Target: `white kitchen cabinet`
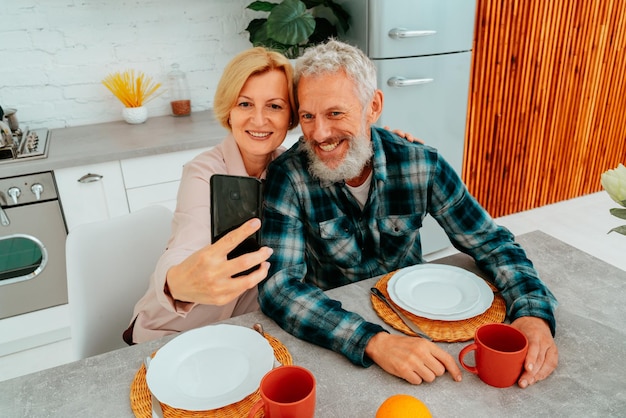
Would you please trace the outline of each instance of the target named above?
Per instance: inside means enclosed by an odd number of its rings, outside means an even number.
[[[129,211],[125,188],[119,160],[118,161],[54,170],[60,200],[68,231],[80,224],[102,220],[128,213]]]
[[[121,167],[124,179],[128,201],[129,209],[133,212],[150,205],[159,204],[164,206],[173,211],[175,210],[177,194],[184,164],[191,161],[195,156],[211,148],[196,149],[145,157],[134,158],[121,161]]]
[[[68,230],[72,229],[79,224],[107,219],[138,210],[144,207],[156,204],[162,205],[173,211],[175,210],[177,193],[182,173],[183,165],[210,148],[203,148],[136,158],[57,170],[54,172]]]

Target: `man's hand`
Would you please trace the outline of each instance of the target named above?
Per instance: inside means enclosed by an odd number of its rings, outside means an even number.
[[[462,377],[461,371],[452,356],[433,343],[422,338],[397,335],[392,335],[385,332],[381,332],[373,337],[366,346],[366,354],[383,369],[389,373],[402,378],[413,384],[420,384],[424,381],[431,382],[437,377],[443,375],[447,369],[455,381],[461,381]]]
[[[518,385],[522,388],[525,388],[548,377],[556,368],[558,363],[558,350],[550,331],[549,327],[543,319],[534,317],[521,317],[512,322],[512,325],[526,335],[529,343],[527,355],[524,364],[524,371],[518,381]]]

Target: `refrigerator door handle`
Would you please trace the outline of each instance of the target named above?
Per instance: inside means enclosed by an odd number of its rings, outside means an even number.
[[[419,85],[426,84],[434,82],[433,78],[412,79],[408,79],[404,77],[395,76],[390,78],[389,78],[387,82],[388,86],[393,87],[405,87]]]
[[[419,37],[435,35],[437,32],[433,30],[410,30],[403,28],[394,28],[389,31],[388,36],[393,39],[397,39]]]

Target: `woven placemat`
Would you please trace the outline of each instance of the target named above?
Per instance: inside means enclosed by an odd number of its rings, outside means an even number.
[[[260,396],[258,390],[240,401],[224,407],[212,410],[204,411],[191,411],[173,408],[161,402],[161,405],[163,410],[164,418],[173,417],[202,417],[235,418],[246,417],[251,409],[258,400],[260,400]],[[151,405],[151,395],[146,380],[146,370],[143,364],[135,375],[130,390],[130,397],[131,407],[136,417],[141,418],[152,418]],[[287,349],[280,341],[269,334],[265,333],[265,337],[273,348],[276,359],[284,365],[291,365],[293,362],[291,355]],[[263,413],[262,408],[255,417],[262,417]]]
[[[500,294],[494,294],[494,300],[490,308],[480,315],[465,320],[451,321],[445,321],[428,319],[423,317],[417,316],[403,309],[393,302],[387,291],[387,284],[389,280],[395,272],[391,272],[382,277],[375,285],[387,298],[398,309],[414,322],[427,334],[435,341],[444,342],[461,342],[470,340],[474,338],[475,330],[481,325],[488,323],[500,323],[504,321],[506,314],[506,306],[504,300]],[[411,331],[390,308],[376,297],[372,294],[371,301],[374,309],[384,322],[396,329],[408,335],[415,336],[416,334]],[[491,284],[487,282],[492,290],[496,290]]]

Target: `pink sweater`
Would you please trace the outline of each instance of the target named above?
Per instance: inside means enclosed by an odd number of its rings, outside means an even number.
[[[214,174],[247,175],[239,149],[233,137],[229,135],[224,141],[210,150],[200,154],[184,166],[177,198],[177,204],[172,223],[172,230],[167,249],[160,258],[150,279],[147,292],[136,304],[131,322],[136,318],[133,334],[133,341],[137,343],[155,339],[166,335],[199,327],[259,309],[256,287],[245,292],[237,299],[223,306],[206,305],[176,301],[164,293],[164,288],[167,271],[184,260],[190,255],[211,242],[210,205],[210,190],[209,179]],[[280,148],[274,152],[272,160],[285,150]],[[265,171],[261,177],[265,179]]]

